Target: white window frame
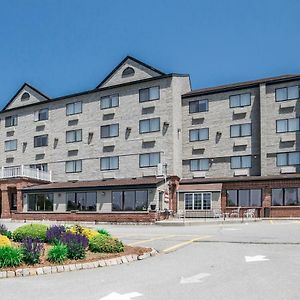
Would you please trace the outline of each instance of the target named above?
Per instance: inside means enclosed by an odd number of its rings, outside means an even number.
[[[211,211],[212,209],[212,192],[200,191],[202,192],[198,191],[200,192],[192,192],[184,193],[184,210],[187,211]],[[206,194],[210,195],[210,209],[203,209],[203,200],[204,194]],[[200,194],[201,196],[201,209],[195,209],[195,194]],[[192,209],[186,209],[186,195],[192,195]]]

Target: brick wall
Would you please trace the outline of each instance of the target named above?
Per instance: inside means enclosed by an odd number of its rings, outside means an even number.
[[[226,190],[237,189],[262,189],[262,207],[256,209],[256,214],[260,217],[264,217],[266,213],[265,209],[269,209],[270,217],[300,217],[300,206],[272,206],[272,199],[271,195],[272,189],[277,188],[289,188],[300,187],[300,179],[283,179],[279,180],[254,181],[244,182],[229,182],[223,183],[223,187],[221,201],[221,205],[222,211],[230,213],[234,208],[226,207]],[[243,212],[248,208],[241,208],[240,215],[242,217]]]
[[[73,212],[59,213],[46,212],[40,213],[41,212],[33,213],[24,213],[12,212],[12,219],[17,220],[39,220],[62,221],[77,221],[100,222],[115,222],[119,223],[126,222],[132,222],[136,223],[141,222],[143,223],[148,222],[150,223],[159,220],[163,220],[167,218],[167,214],[163,213],[154,212],[144,213],[79,213],[71,213]]]

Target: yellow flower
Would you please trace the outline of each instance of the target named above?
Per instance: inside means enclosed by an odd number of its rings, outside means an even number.
[[[6,236],[0,235],[0,247],[3,246],[11,246],[11,242],[10,241]]]

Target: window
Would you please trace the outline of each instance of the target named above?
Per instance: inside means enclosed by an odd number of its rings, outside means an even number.
[[[286,166],[299,165],[300,163],[300,152],[291,152],[287,153],[278,153],[277,156],[277,166]]]
[[[37,194],[29,194],[27,195],[28,199],[28,211],[53,211],[53,193],[39,193]]]
[[[34,147],[39,147],[48,146],[48,135],[41,135],[39,136],[35,136],[34,139]]]
[[[135,73],[134,69],[131,67],[127,67],[122,73],[122,77],[129,77],[134,75]]]
[[[160,131],[160,118],[153,118],[151,119],[140,120],[139,123],[139,131],[140,133],[144,133],[155,132]]]
[[[18,119],[17,115],[12,115],[14,116],[9,116],[5,118],[5,127],[8,127],[17,126],[18,120]]]
[[[211,204],[212,200],[212,194],[210,193],[186,193],[185,195],[184,193],[185,206],[185,210],[210,210],[212,206]]]
[[[233,95],[229,97],[230,108],[241,107],[247,106],[251,105],[251,94],[249,93],[245,93],[243,94]]]
[[[154,153],[150,153],[142,154],[139,155],[139,162],[140,168],[149,167],[153,167],[157,166],[160,162],[160,153],[158,152]]]
[[[209,129],[207,128],[204,128],[200,129],[193,129],[189,131],[189,140],[190,142],[197,141],[208,140],[209,138]]]
[[[14,151],[17,150],[17,140],[15,139],[13,140],[5,141],[5,150],[6,152],[10,151]]]
[[[250,168],[252,167],[251,156],[237,156],[235,157],[231,157],[231,169],[239,169]]]
[[[280,88],[275,90],[275,97],[276,101],[284,101],[288,100],[297,99],[299,98],[299,87],[297,86],[292,86],[290,87]]]
[[[114,107],[118,107],[119,105],[119,95],[117,94],[115,94],[113,95],[101,97],[100,104],[101,109],[105,109]]]
[[[82,171],[82,160],[74,160],[70,161],[66,161],[65,165],[65,169],[66,173],[77,173]]]
[[[287,119],[277,120],[276,123],[276,132],[279,133],[286,132],[290,132],[299,131],[300,129],[300,125],[299,118],[290,118],[292,119]]]
[[[21,97],[21,101],[26,101],[30,99],[30,94],[28,92],[24,92]]]
[[[119,169],[119,158],[118,156],[114,156],[112,157],[104,157],[100,159],[100,164],[101,170],[114,170]]]
[[[105,138],[116,137],[119,135],[119,124],[113,124],[109,125],[101,126],[100,130],[101,132],[101,138]]]
[[[204,158],[202,159],[196,159],[190,160],[190,170],[193,171],[205,171],[209,169],[209,159]]]
[[[160,87],[158,86],[154,86],[156,87],[153,87],[142,89],[139,90],[139,102],[145,102],[149,101],[158,100],[160,97]]]
[[[40,164],[32,164],[28,166],[32,169],[36,169],[41,171],[48,172],[48,167],[47,163],[44,163]]]
[[[46,108],[35,112],[34,115],[34,120],[37,121],[48,120],[48,108]]]
[[[280,189],[272,189],[272,205],[275,206],[300,206],[300,188],[284,188]]]
[[[67,211],[73,210],[86,211],[96,211],[97,197],[97,193],[95,192],[68,192],[67,194],[66,192],[67,206]]]
[[[78,102],[70,103],[66,105],[66,115],[72,115],[82,113],[82,102],[80,101]]]
[[[251,123],[248,123],[246,124],[231,125],[230,127],[230,137],[240,137],[251,136]]]
[[[147,210],[149,205],[148,200],[148,191],[146,190],[128,190],[126,191],[113,191],[112,194],[112,210],[115,211],[145,211]]]
[[[83,141],[82,140],[82,129],[76,129],[78,130],[74,130],[66,131],[66,143],[70,143]]]
[[[197,101],[193,101],[189,102],[189,113],[193,113],[204,112],[208,111],[208,100],[195,100]]]
[[[227,197],[227,206],[236,207],[240,206],[241,207],[261,207],[262,205],[262,193],[261,189],[244,189],[246,190],[240,189],[242,190],[228,190],[226,191]]]

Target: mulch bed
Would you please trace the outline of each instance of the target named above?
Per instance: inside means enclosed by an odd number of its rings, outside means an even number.
[[[86,258],[81,260],[71,260],[67,259],[62,263],[52,263],[47,260],[47,256],[48,250],[53,246],[45,243],[44,246],[44,253],[41,255],[39,264],[31,265],[22,264],[17,267],[11,268],[6,268],[0,269],[0,271],[16,271],[17,269],[28,268],[36,268],[50,266],[64,265],[80,263],[84,263],[96,261],[105,259],[109,259],[123,256],[135,254],[139,256],[152,250],[151,248],[135,247],[127,246],[125,245],[123,252],[117,253],[95,253],[88,250],[86,252]],[[13,243],[12,242],[13,246],[18,246],[18,243]]]

